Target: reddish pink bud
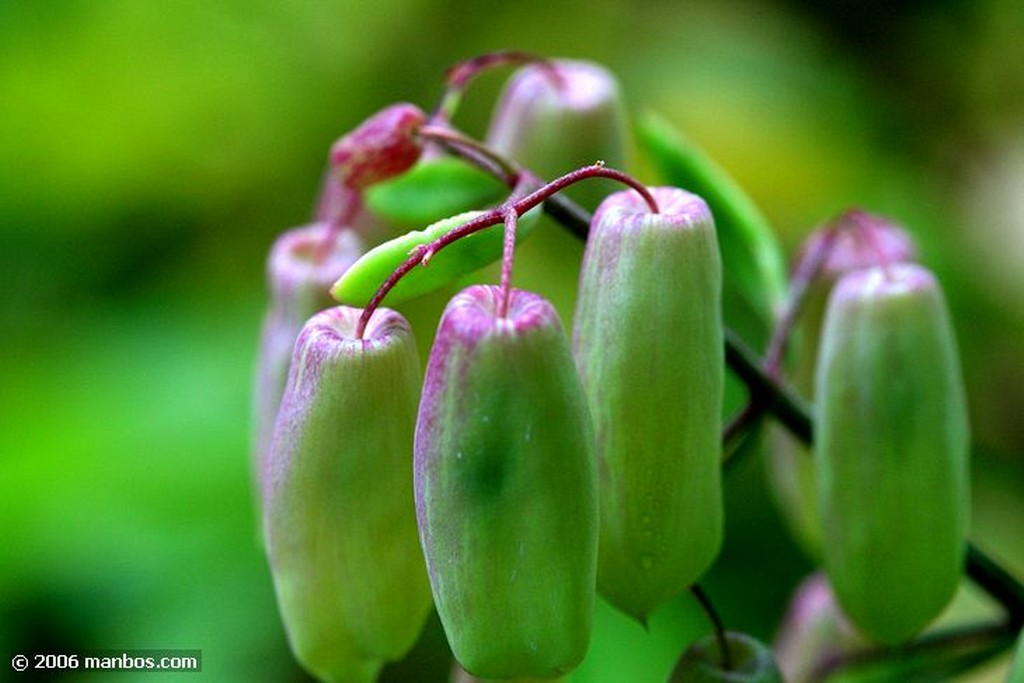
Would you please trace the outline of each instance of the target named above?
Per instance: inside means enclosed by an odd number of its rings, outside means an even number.
[[[331,160],[336,172],[344,185],[356,189],[363,189],[373,184],[398,175],[407,170],[416,163],[422,152],[422,145],[416,135],[417,130],[426,122],[426,115],[413,104],[401,103],[382,110],[334,143],[331,152]]]

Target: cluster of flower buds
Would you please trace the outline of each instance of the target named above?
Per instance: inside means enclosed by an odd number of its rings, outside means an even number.
[[[811,263],[813,277],[808,284],[797,331],[799,346],[788,376],[794,388],[809,399],[814,400],[814,379],[827,303],[834,286],[844,275],[883,263],[909,263],[916,259],[916,249],[910,235],[899,225],[882,217],[853,209],[837,216],[825,226],[810,234],[797,257],[798,264]],[[789,524],[795,538],[811,558],[821,559],[822,529],[818,506],[814,461],[807,449],[780,428],[774,434],[768,472],[780,511]]]
[[[413,646],[433,601],[457,663],[456,680],[562,680],[584,659],[590,642],[596,594],[639,623],[702,578],[723,545],[722,410],[724,389],[723,250],[706,200],[679,187],[647,187],[596,160],[625,161],[625,115],[614,79],[602,68],[580,62],[532,60],[518,52],[468,62],[450,73],[450,92],[431,118],[410,103],[384,109],[335,143],[317,225],[282,237],[271,257],[272,307],[265,326],[257,395],[258,469],[266,549],[283,619],[296,659],[321,680],[369,683]],[[849,213],[814,238],[828,243],[809,248],[822,259],[810,294],[805,335],[817,408],[815,466],[783,459],[778,478],[821,548],[838,603],[857,629],[884,643],[900,643],[920,631],[949,600],[961,573],[967,504],[965,404],[947,312],[935,278],[909,261],[913,251],[901,230],[865,213]],[[576,195],[593,213],[581,266],[570,343],[554,306],[540,295],[511,287],[516,241],[530,231],[544,201],[589,177],[616,180],[631,188],[609,195]],[[771,651],[753,638],[718,628],[715,636],[691,645],[672,672],[670,681],[782,681]],[[486,145],[461,134],[447,122],[466,82],[484,65],[526,61],[501,98]],[[438,323],[424,377],[410,326],[392,306],[458,282],[498,259],[502,265],[500,285],[471,285],[452,298]],[[354,227],[367,207],[380,207],[389,221],[415,215],[431,225],[375,245]],[[509,188],[508,197],[492,208],[481,204],[496,188],[483,172]],[[814,481],[816,498],[805,495],[801,478]],[[460,166],[446,163],[441,151],[461,155]],[[343,305],[325,309],[327,290]]]

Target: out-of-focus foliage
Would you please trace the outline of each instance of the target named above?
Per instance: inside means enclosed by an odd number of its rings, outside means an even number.
[[[814,225],[852,204],[891,216],[912,230],[949,295],[968,384],[976,456],[972,538],[1023,574],[1024,475],[1024,305],[1020,296],[1024,266],[1024,51],[1024,4],[1011,0],[836,4],[837,10],[803,0],[747,0],[631,3],[606,0],[500,3],[411,0],[392,3],[273,1],[0,0],[0,652],[159,647],[202,648],[206,680],[305,680],[288,654],[261,548],[254,538],[247,439],[251,375],[264,293],[262,266],[274,234],[307,221],[330,142],[374,111],[398,99],[433,107],[445,66],[476,53],[506,47],[602,62],[619,76],[632,110],[656,109],[706,150],[753,195],[790,251]],[[730,626],[769,641],[791,588],[808,565],[788,540],[763,490],[759,462],[752,460],[728,475],[726,549],[704,583]],[[591,651],[574,682],[663,681],[684,644],[708,631],[692,602],[682,599],[654,615],[649,633],[600,604]],[[435,620],[411,660],[387,672],[387,680],[443,681],[449,658]],[[468,94],[457,124],[481,136],[502,78],[486,75]],[[539,256],[526,244],[516,260],[521,283],[549,282],[542,269],[577,268],[570,237],[563,252]],[[950,617],[993,613],[990,603],[967,587]],[[428,340],[437,318],[424,316],[416,334]],[[1006,660],[972,680],[996,680]],[[568,291],[541,292],[556,301],[572,301]],[[67,680],[101,680],[78,673]]]

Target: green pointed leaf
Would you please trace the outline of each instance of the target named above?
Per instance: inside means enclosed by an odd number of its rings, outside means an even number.
[[[509,192],[504,184],[461,159],[450,157],[439,157],[421,161],[405,174],[369,188],[365,194],[366,203],[374,214],[397,225],[412,226],[430,224],[457,213],[494,204]]]
[[[342,275],[330,292],[339,302],[353,306],[364,307],[384,282],[410,255],[419,246],[428,244],[450,231],[483,214],[483,211],[469,211],[439,221],[422,230],[413,231],[377,246],[365,254]],[[499,223],[455,242],[441,250],[429,260],[428,265],[415,267],[391,290],[386,300],[392,306],[455,282],[460,278],[499,259],[503,251],[504,225]],[[540,211],[538,207],[520,216],[516,239],[525,239],[536,224]]]
[[[786,270],[782,251],[770,224],[753,201],[725,171],[665,119],[651,112],[638,123],[640,145],[663,179],[668,183],[698,194],[706,200],[714,216],[724,268],[725,313],[727,325],[749,328],[753,322],[764,328],[760,335],[766,340],[776,311],[784,300],[787,286]]]

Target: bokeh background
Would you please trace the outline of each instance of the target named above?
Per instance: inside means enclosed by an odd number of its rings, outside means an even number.
[[[619,76],[632,111],[657,110],[686,130],[745,186],[773,221],[789,254],[811,228],[852,204],[894,217],[913,231],[950,297],[963,356],[975,438],[973,539],[1024,576],[1024,117],[1024,4],[1016,0],[902,1],[712,0],[635,2],[522,0],[512,3],[406,0],[400,2],[207,0],[0,0],[0,655],[0,679],[7,679],[9,655],[19,651],[74,652],[89,648],[195,648],[204,650],[203,674],[173,674],[172,680],[307,681],[288,653],[253,520],[248,457],[250,391],[257,333],[265,303],[264,260],[275,234],[308,219],[330,142],[369,114],[397,99],[433,106],[445,66],[478,53],[506,47],[601,61]],[[786,536],[764,490],[760,463],[753,460],[729,476],[728,542],[706,585],[730,625],[770,641],[790,591],[810,565]],[[684,599],[656,614],[649,634],[600,605],[592,652],[573,680],[581,683],[660,682],[687,641],[709,629],[694,606]],[[444,681],[449,659],[434,620],[409,661],[386,672],[391,681]],[[467,97],[458,124],[481,135],[505,73],[482,78]],[[951,618],[998,612],[969,585],[957,599]],[[975,673],[970,680],[999,680],[1005,658]],[[162,681],[160,674],[121,674],[116,680]],[[54,680],[104,680],[79,673]]]

